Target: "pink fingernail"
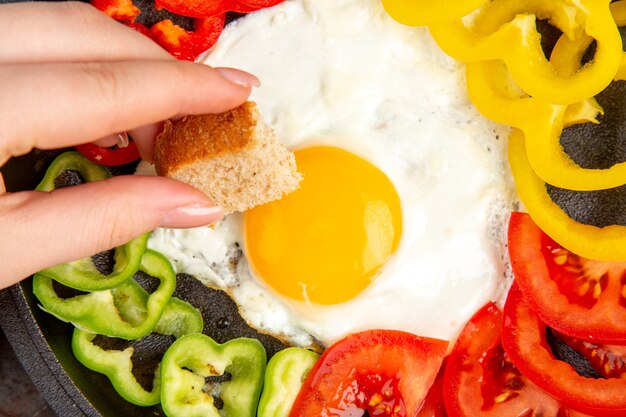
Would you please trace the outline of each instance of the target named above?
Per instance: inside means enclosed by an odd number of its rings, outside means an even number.
[[[178,207],[167,212],[163,218],[160,227],[169,228],[185,228],[196,227],[215,223],[223,218],[223,208],[199,203]]]
[[[247,72],[232,68],[225,68],[215,68],[216,71],[224,78],[231,82],[236,84],[247,88],[252,87],[260,87],[261,84],[259,79],[255,76]]]

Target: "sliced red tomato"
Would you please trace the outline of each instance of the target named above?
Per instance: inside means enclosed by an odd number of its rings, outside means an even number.
[[[579,257],[558,244],[541,231],[527,213],[513,213],[509,225],[509,253],[514,274],[524,297],[544,323],[566,334],[590,341],[626,341],[626,262],[615,262],[595,261]]]
[[[443,393],[444,377],[447,360],[445,358],[433,384],[429,390],[428,393],[420,410],[416,417],[448,417],[445,407]]]
[[[582,376],[569,364],[556,358],[546,340],[546,326],[533,311],[530,305],[526,303],[518,286],[514,284],[509,293],[503,315],[502,345],[511,361],[527,378],[570,408],[596,416],[626,416],[626,380],[614,378],[604,379],[589,378]]]
[[[617,378],[626,379],[626,345],[613,345],[587,341],[572,337],[566,335],[552,330],[553,334],[559,339],[579,353],[586,359],[597,374],[605,378]]]
[[[416,415],[436,377],[448,345],[446,341],[421,337],[400,331],[382,330],[372,330],[351,335],[338,342],[326,350],[307,377],[291,410],[290,417],[351,416],[363,415],[365,411],[371,416],[379,416],[412,417]]]
[[[82,154],[91,161],[101,165],[110,166],[117,166],[126,164],[138,160],[140,157],[136,144],[132,141],[130,141],[128,146],[122,148],[115,146],[110,148],[104,147],[89,143],[77,146],[76,145],[76,150]]]
[[[586,415],[568,409],[524,376],[513,364],[502,347],[501,339],[502,315],[498,308],[492,303],[488,303],[471,318],[460,335],[448,359],[444,380],[444,396],[446,409],[450,417],[507,417],[512,416],[581,417]]]

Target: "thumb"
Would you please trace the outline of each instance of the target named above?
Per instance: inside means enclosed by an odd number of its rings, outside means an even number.
[[[56,190],[49,192],[21,192],[0,195],[0,255],[0,288],[8,286],[44,268],[92,255],[126,243],[134,238],[159,226],[179,228],[200,226],[216,222],[223,216],[222,209],[214,206],[206,195],[183,183],[160,177],[123,176]]]

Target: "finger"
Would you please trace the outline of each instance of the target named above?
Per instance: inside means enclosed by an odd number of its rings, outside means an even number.
[[[6,192],[6,188],[3,177],[2,173],[0,171],[0,195],[4,194]]]
[[[145,161],[152,162],[154,139],[163,131],[163,123],[159,122],[133,129],[129,131],[131,136],[137,144],[140,154]],[[257,77],[251,74],[232,68],[214,68],[220,75],[235,83],[245,87],[253,86],[254,87],[260,87],[261,83]],[[180,119],[187,114],[181,113],[169,119],[176,120]]]
[[[89,4],[77,2],[29,2],[4,5],[0,5],[0,25],[3,29],[2,36],[2,48],[0,48],[0,62],[11,63],[35,63],[69,61],[80,61],[84,62],[110,60],[147,59],[173,59],[169,54],[145,36],[115,21]]]
[[[34,147],[45,149],[74,145],[92,141],[115,132],[126,131],[181,114],[214,113],[227,111],[243,103],[250,94],[251,86],[259,82],[257,78],[243,72],[231,69],[214,69],[204,65],[178,61],[149,61],[145,60],[113,63],[54,64],[36,65],[6,65],[0,68],[0,89],[4,96],[13,99],[0,101],[0,142],[0,147],[0,165],[10,156],[24,154]]]
[[[214,206],[204,194],[187,185],[161,177],[124,176],[57,190],[49,193],[37,192],[21,192],[0,197],[0,257],[3,261],[0,266],[0,286],[7,286],[41,269],[76,259],[89,256],[125,243],[137,236],[153,229],[160,225],[168,227],[191,227],[212,223],[220,219],[223,213],[221,209]]]
[[[154,141],[157,136],[163,129],[163,123],[154,123],[136,128],[129,131],[130,135],[133,139],[137,146],[142,159],[148,162],[152,162],[153,156]]]
[[[152,162],[154,140],[163,128],[163,123],[159,122],[133,129],[130,131],[131,137],[135,140],[142,158],[148,162]],[[218,73],[230,81],[247,88],[251,86],[254,87],[260,87],[261,83],[257,77],[251,74],[232,68],[214,68]],[[184,112],[169,118],[175,120],[180,119],[186,115]]]

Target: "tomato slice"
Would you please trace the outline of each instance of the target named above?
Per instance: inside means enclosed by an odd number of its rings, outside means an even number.
[[[502,312],[492,303],[488,303],[471,318],[460,335],[448,359],[444,380],[444,398],[447,412],[450,417],[506,417],[510,416],[581,417],[586,415],[568,409],[524,376],[513,364],[502,347],[501,338]]]
[[[446,341],[421,337],[406,332],[387,330],[372,330],[348,336],[327,349],[306,378],[291,410],[290,417],[349,416],[358,416],[366,412],[371,416],[415,416],[435,379],[448,345]]]
[[[626,380],[617,378],[603,379],[588,378],[580,375],[571,365],[556,358],[546,340],[546,326],[534,312],[529,304],[525,302],[520,289],[515,283],[510,291],[504,308],[502,338],[502,344],[506,353],[512,362],[527,378],[570,408],[596,416],[626,416]]]
[[[626,345],[612,345],[587,341],[565,335],[552,330],[553,334],[559,339],[579,353],[588,361],[590,365],[601,377],[608,378],[619,378],[626,379]]]
[[[433,384],[429,390],[428,393],[420,410],[416,417],[448,417],[445,407],[445,404],[443,394],[444,378],[447,361],[447,358],[445,358]]]
[[[91,143],[84,144],[76,146],[76,150],[94,163],[107,166],[117,166],[126,164],[138,160],[140,156],[138,149],[134,141],[130,141],[128,146],[122,148],[115,146],[110,148],[106,147],[102,147]]]
[[[527,213],[513,213],[509,225],[509,253],[514,274],[524,297],[543,322],[563,333],[590,341],[600,340],[618,342],[626,340],[626,262],[617,262],[595,261],[579,257],[558,244],[541,231]]]

